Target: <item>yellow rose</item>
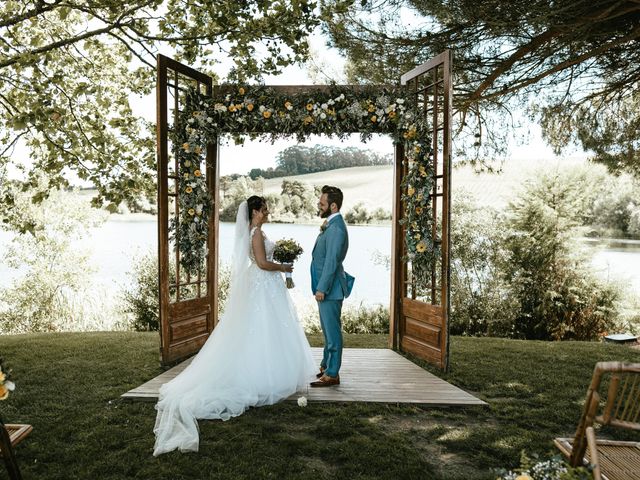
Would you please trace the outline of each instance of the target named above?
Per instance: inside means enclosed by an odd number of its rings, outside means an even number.
[[[310,116],[306,116],[304,119],[304,124],[306,125],[310,124],[314,122],[313,118]]]
[[[413,196],[415,192],[415,189],[413,187],[409,186],[407,192],[407,193],[409,196]]]
[[[418,215],[422,214],[423,210],[423,208],[421,207],[416,207],[415,211]]]
[[[183,143],[182,148],[183,148],[185,152],[189,152],[190,151],[190,147],[188,141],[187,143]]]
[[[252,103],[248,103],[246,107],[249,112],[250,112],[254,109],[254,105]]]
[[[416,250],[420,253],[421,253],[425,252],[427,248],[426,244],[422,241],[420,241],[416,246]]]
[[[5,400],[7,397],[8,399],[9,391],[5,386],[3,383],[1,386],[0,384],[0,400]]]
[[[415,153],[419,153],[421,150],[420,146],[418,146],[414,147],[414,149]]]
[[[375,111],[375,106],[372,104],[370,104],[368,108],[368,112],[370,112],[370,113]]]
[[[389,111],[388,117],[392,119],[396,117],[396,113],[395,111],[391,111],[390,113]]]
[[[241,110],[243,106],[243,104],[236,104],[235,106],[236,110]]]
[[[306,106],[306,110],[308,111],[312,111],[313,109],[313,105],[312,103],[308,103]]]
[[[192,208],[191,207],[188,211],[189,215],[193,216],[195,214],[195,210]]]
[[[239,88],[239,93],[240,95],[244,95],[245,93],[245,89],[242,87]]]
[[[265,110],[263,113],[263,117],[266,119],[270,118],[272,114],[269,110]]]
[[[192,187],[189,186],[185,189],[186,193],[192,193],[193,190]]]
[[[202,151],[201,147],[197,146],[194,150],[194,151],[196,154],[200,154]]]
[[[370,118],[373,123],[375,123],[377,121],[377,117],[376,115],[372,115],[374,116],[370,116],[372,117]]]
[[[195,170],[194,174],[196,177],[200,177],[202,174],[200,170]]]
[[[236,106],[234,105],[229,105],[228,110],[231,112],[235,112],[236,110]]]
[[[522,475],[518,475],[515,480],[532,480],[532,477],[527,474],[520,474]]]

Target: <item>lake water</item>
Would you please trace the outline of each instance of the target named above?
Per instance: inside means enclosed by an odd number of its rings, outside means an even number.
[[[122,287],[130,282],[129,273],[135,258],[148,252],[157,250],[157,225],[155,216],[112,216],[108,222],[93,231],[91,238],[81,241],[79,246],[92,250],[92,263],[97,270],[94,280],[110,295],[115,296]],[[387,226],[349,226],[350,248],[344,265],[346,270],[357,278],[351,297],[347,301],[354,306],[360,303],[368,305],[381,304],[388,305],[390,292],[390,273],[387,268],[374,260],[376,256],[389,254],[391,246],[391,228]],[[584,240],[593,247],[592,263],[602,278],[620,281],[640,296],[640,241],[599,241]],[[291,292],[296,303],[313,303],[310,287],[309,268],[312,250],[319,227],[310,225],[266,224],[263,228],[270,239],[294,238],[301,244],[305,251],[295,265],[294,276],[296,287]],[[220,237],[220,262],[230,263],[234,226],[230,223],[222,223]],[[7,286],[20,274],[0,262],[0,286]],[[13,235],[0,230],[0,256]]]

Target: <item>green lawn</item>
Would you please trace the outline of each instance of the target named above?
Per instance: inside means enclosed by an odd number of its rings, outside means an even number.
[[[110,479],[285,478],[300,479],[385,478],[415,479],[494,478],[492,468],[517,466],[520,450],[541,454],[554,453],[553,436],[573,434],[594,363],[600,360],[623,360],[640,362],[640,352],[625,347],[592,343],[552,343],[479,338],[453,338],[451,344],[451,372],[443,377],[488,402],[489,407],[435,409],[410,406],[358,404],[310,404],[304,409],[291,402],[252,410],[229,422],[202,421],[200,453],[183,454],[176,452],[153,458],[155,404],[123,402],[118,396],[159,373],[157,333],[74,333],[70,334],[38,334],[0,337],[0,354],[13,369],[17,389],[8,401],[0,402],[0,412],[6,422],[32,424],[35,430],[16,451],[25,479]],[[386,336],[363,335],[346,337],[347,346],[386,347]],[[319,346],[319,337],[311,337],[312,344]]]

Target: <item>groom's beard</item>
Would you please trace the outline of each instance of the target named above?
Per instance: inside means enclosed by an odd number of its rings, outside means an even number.
[[[328,218],[330,215],[330,210],[328,209],[326,210],[318,210],[318,214],[320,218]]]

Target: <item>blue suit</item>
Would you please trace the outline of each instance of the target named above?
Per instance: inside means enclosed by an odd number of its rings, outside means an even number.
[[[325,294],[324,301],[318,302],[321,327],[323,332],[325,345],[321,365],[327,375],[337,377],[341,363],[343,343],[340,317],[343,299],[349,296],[355,279],[343,270],[343,262],[348,249],[348,235],[346,225],[340,214],[330,220],[324,231],[318,236],[312,253],[311,272],[311,286],[313,294],[319,291]]]

